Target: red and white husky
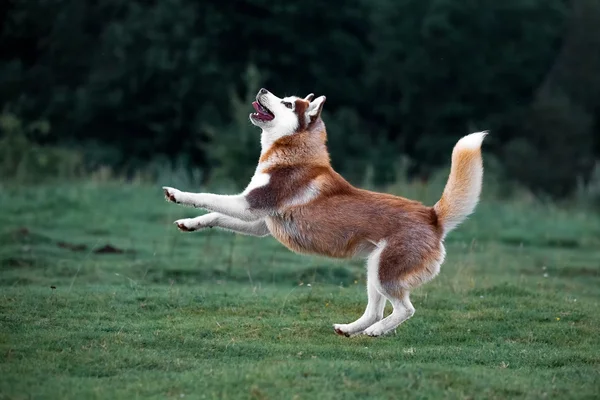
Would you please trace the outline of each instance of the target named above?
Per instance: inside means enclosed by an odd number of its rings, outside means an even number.
[[[368,303],[364,314],[354,323],[333,325],[336,333],[347,336],[362,334],[377,336],[388,333],[413,315],[415,310],[409,299],[410,290],[436,277],[445,256],[444,237],[474,211],[481,191],[483,172],[481,146],[486,132],[473,133],[459,140],[453,149],[451,172],[441,199],[432,208],[406,198],[363,190],[353,186],[332,169],[326,143],[326,128],[320,116],[326,96],[314,98],[313,93],[304,98],[292,97],[279,98],[265,89],[260,89],[253,105],[256,112],[250,115],[251,122],[262,129],[261,140],[262,148],[257,168],[248,186],[241,194],[229,195],[184,192],[168,187],[163,188],[168,201],[212,211],[196,218],[177,220],[176,224],[182,231],[194,231],[209,227],[217,227],[246,235],[263,236],[271,235],[291,250],[299,253],[316,254],[337,258],[365,257],[367,261],[367,283]],[[383,319],[386,299],[393,305],[393,312]]]

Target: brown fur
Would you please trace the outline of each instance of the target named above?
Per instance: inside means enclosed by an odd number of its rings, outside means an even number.
[[[359,189],[354,187],[332,169],[325,143],[326,137],[324,124],[319,119],[306,130],[283,138],[274,143],[261,157],[260,162],[270,164],[263,172],[270,174],[270,180],[267,185],[253,190],[246,196],[251,207],[273,209],[278,211],[267,218],[267,224],[273,236],[294,252],[324,255],[336,258],[348,258],[371,251],[381,240],[386,240],[388,245],[381,255],[380,281],[394,287],[416,275],[429,275],[426,270],[433,260],[438,258],[440,253],[441,231],[435,211],[421,203],[396,196]],[[311,184],[318,189],[318,195],[307,204],[286,207],[285,203],[304,191]]]
[[[309,164],[323,166],[330,166],[330,159],[326,145],[326,134],[325,127],[322,121],[318,120],[310,124],[308,128],[292,135],[286,136],[275,142],[270,148],[265,150],[259,159],[259,163],[266,163],[280,165],[293,165],[298,167],[304,164]]]
[[[296,167],[289,165],[277,165],[261,171],[270,174],[270,180],[268,185],[254,189],[245,197],[252,209],[267,209],[280,208],[285,201],[290,199],[300,190],[304,189],[316,178],[327,171],[326,167],[316,165],[300,166]]]
[[[297,116],[298,116],[299,126],[298,130],[303,131],[307,129],[307,125],[305,115],[307,109],[309,105],[309,102],[303,99],[297,99],[295,102],[295,106],[294,110]]]

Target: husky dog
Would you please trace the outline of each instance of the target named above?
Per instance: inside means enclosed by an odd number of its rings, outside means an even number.
[[[444,237],[474,211],[481,191],[483,172],[481,146],[487,132],[472,133],[459,140],[453,149],[450,175],[440,200],[432,207],[402,197],[359,189],[353,186],[332,169],[326,143],[326,130],[321,114],[326,97],[310,94],[304,98],[292,97],[279,98],[265,89],[260,89],[253,105],[256,112],[250,115],[250,122],[261,129],[261,153],[255,172],[246,189],[238,195],[184,192],[170,187],[163,187],[166,198],[173,203],[205,209],[211,212],[195,218],[174,221],[181,231],[196,231],[212,226],[243,234],[257,236],[271,235],[293,252],[341,258],[365,257],[367,261],[367,288],[368,302],[364,315],[350,324],[334,324],[335,333],[346,336],[365,334],[371,336],[384,335],[412,316],[415,310],[409,298],[410,291],[436,277],[445,258]],[[386,299],[393,305],[393,312],[384,319]]]

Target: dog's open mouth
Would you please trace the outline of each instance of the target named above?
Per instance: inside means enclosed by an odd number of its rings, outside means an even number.
[[[274,119],[274,115],[268,108],[264,106],[258,101],[254,101],[252,104],[254,108],[257,112],[252,114],[252,118],[262,121],[270,121]]]

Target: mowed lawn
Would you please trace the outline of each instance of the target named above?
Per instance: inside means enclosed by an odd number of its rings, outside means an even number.
[[[164,202],[160,187],[107,184],[67,184],[56,187],[0,188],[0,399],[169,399],[365,399],[599,398],[600,390],[600,215],[582,211],[563,211],[547,206],[483,201],[474,216],[447,239],[448,258],[437,279],[412,293],[416,315],[398,328],[395,334],[380,338],[335,336],[331,324],[351,322],[360,316],[366,304],[364,265],[359,261],[345,262],[292,254],[271,238],[259,239],[210,230],[197,233],[181,233],[171,224],[175,219],[197,215],[201,212]]]

